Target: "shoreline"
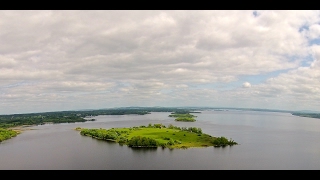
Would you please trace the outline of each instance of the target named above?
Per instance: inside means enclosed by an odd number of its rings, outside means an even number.
[[[37,125],[22,125],[20,126],[12,127],[8,128],[8,130],[12,130],[17,132],[20,133],[27,130],[33,130],[29,127],[33,127]]]

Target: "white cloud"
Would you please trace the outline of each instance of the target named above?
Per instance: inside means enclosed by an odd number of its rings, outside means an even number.
[[[0,69],[9,69],[15,67],[17,64],[17,62],[12,58],[0,55]]]
[[[309,35],[308,33],[310,39],[319,39],[320,37],[320,25],[318,24],[314,24],[309,27],[309,33],[308,31]]]
[[[314,100],[319,100],[319,67],[320,49],[318,45],[309,45],[309,41],[319,37],[319,29],[320,15],[319,11],[257,11],[257,16],[253,16],[253,11],[216,11],[212,10],[188,11],[181,10],[127,11],[20,11],[0,11],[0,79],[1,113],[35,111],[65,109],[124,106],[131,105],[208,105],[217,106],[221,104],[230,105],[263,107],[277,105],[285,109],[285,101],[289,108],[319,108],[319,104]],[[243,84],[243,88],[237,86],[247,80],[242,78],[248,76],[259,78],[266,74],[271,74],[280,70],[283,74],[276,74],[267,81],[259,81],[253,87],[247,82]],[[216,84],[235,85],[222,92]],[[309,57],[310,66],[299,67]],[[193,88],[198,86],[207,88]],[[250,97],[251,101],[245,101]]]
[[[242,87],[246,88],[250,88],[251,86],[252,85],[248,82],[244,82],[242,86]]]

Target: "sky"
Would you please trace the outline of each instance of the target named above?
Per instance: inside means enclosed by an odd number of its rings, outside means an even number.
[[[250,10],[0,10],[0,114],[8,114],[108,108],[134,106],[151,107],[155,106],[172,107],[179,107],[183,106],[253,108],[288,110],[305,110],[320,111],[320,10],[314,10],[264,10],[260,11]]]

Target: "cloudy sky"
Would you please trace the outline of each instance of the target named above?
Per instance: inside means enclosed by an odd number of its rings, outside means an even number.
[[[196,106],[258,108],[289,110],[313,110],[320,111],[320,11],[257,11],[243,10],[239,11],[203,10],[196,11],[174,10],[136,10],[110,10],[98,11],[80,10],[28,11],[0,10],[0,114],[107,108],[130,106]]]

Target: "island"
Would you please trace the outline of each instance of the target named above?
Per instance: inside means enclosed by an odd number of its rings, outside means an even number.
[[[177,121],[192,122],[196,121],[195,118],[196,117],[198,116],[193,115],[188,112],[174,112],[170,114],[169,117],[175,117],[176,122]]]
[[[95,128],[91,129],[78,127],[74,130],[79,130],[81,135],[87,136],[101,140],[118,142],[121,145],[127,145],[128,147],[137,148],[145,147],[150,148],[155,148],[159,147],[172,149],[177,148],[184,149],[192,147],[207,147],[211,146],[218,147],[237,145],[238,143],[232,140],[222,136],[220,137],[216,137],[206,134],[202,132],[201,128],[191,127],[178,127],[171,124],[167,127],[162,124],[150,124],[147,126],[140,126],[124,128],[110,128],[112,129]]]

